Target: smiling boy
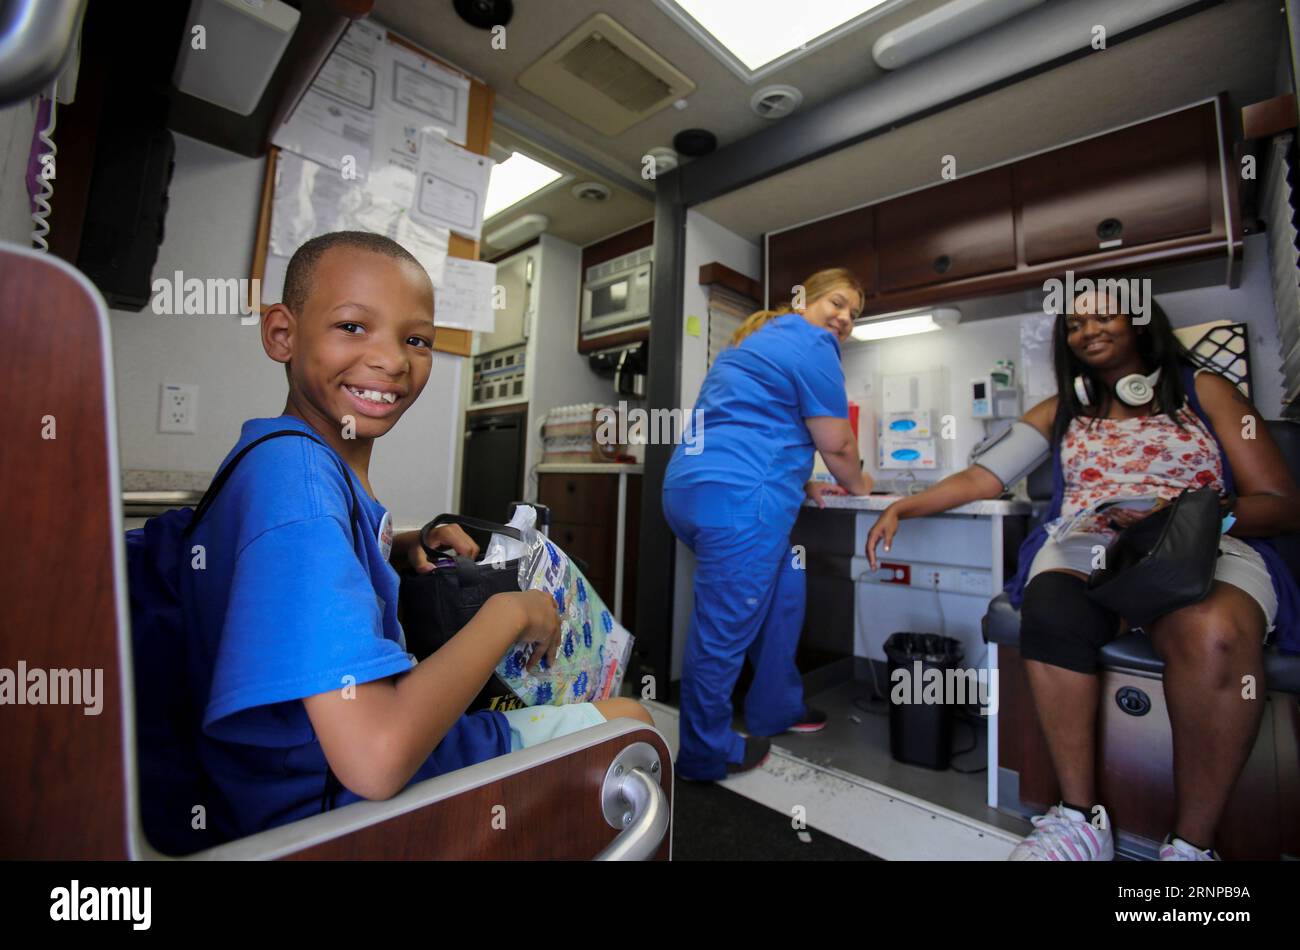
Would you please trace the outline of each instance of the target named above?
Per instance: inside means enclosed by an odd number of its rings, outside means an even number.
[[[196,703],[197,743],[214,801],[205,804],[213,827],[228,838],[245,835],[355,800],[389,798],[410,783],[619,716],[651,721],[641,705],[625,699],[532,711],[464,713],[503,655],[515,642],[538,642],[534,663],[556,650],[560,622],[554,600],[540,591],[498,594],[488,600],[469,624],[436,653],[415,665],[396,617],[399,566],[431,571],[415,532],[392,535],[388,513],[375,498],[367,473],[375,440],[386,434],[422,391],[431,373],[434,300],[429,276],[410,254],[388,238],[361,232],[339,232],[312,239],[295,252],[287,270],[283,302],[270,306],[260,326],[264,350],[285,365],[290,388],[283,416],[248,421],[225,464],[251,445],[189,541],[202,555],[181,581],[190,652],[187,681]],[[478,548],[458,527],[448,526],[434,540],[473,557]]]

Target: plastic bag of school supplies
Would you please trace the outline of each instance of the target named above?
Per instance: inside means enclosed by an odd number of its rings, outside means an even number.
[[[620,687],[633,641],[631,634],[614,620],[605,603],[561,549],[535,529],[536,510],[529,506],[519,506],[508,526],[519,530],[522,541],[495,533],[488,543],[483,564],[504,564],[517,558],[519,590],[540,589],[555,599],[561,620],[561,640],[554,664],[542,661],[530,671],[526,666],[534,647],[529,645],[512,648],[497,667],[496,674],[528,705],[561,705],[607,698]]]

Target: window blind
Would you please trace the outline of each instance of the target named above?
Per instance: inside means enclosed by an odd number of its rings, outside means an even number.
[[[1266,218],[1275,311],[1278,327],[1283,378],[1283,415],[1292,418],[1300,417],[1300,288],[1298,284],[1300,256],[1297,251],[1297,232],[1293,189],[1295,184],[1294,137],[1291,132],[1273,137],[1270,148],[1268,168],[1261,203],[1261,210]]]

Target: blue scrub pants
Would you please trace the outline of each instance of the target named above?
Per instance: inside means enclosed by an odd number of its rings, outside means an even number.
[[[744,738],[732,728],[731,695],[747,655],[755,671],[745,703],[745,722],[751,734],[767,736],[781,733],[805,716],[802,683],[794,658],[803,623],[806,593],[803,568],[795,568],[789,537],[794,518],[784,511],[775,519],[762,519],[761,491],[709,485],[663,491],[663,509],[671,530],[696,555],[693,607],[683,665],[678,774],[687,779],[714,780],[726,777],[726,764],[743,762]]]

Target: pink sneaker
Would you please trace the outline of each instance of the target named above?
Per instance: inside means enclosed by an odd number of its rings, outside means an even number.
[[[805,714],[799,722],[789,727],[788,732],[801,733],[810,733],[820,731],[826,727],[828,720],[827,713],[807,706]]]
[[[1199,850],[1187,842],[1170,834],[1159,848],[1158,856],[1160,861],[1220,861],[1221,859],[1213,849]]]
[[[1111,861],[1114,855],[1113,840],[1108,814],[1098,805],[1097,824],[1092,824],[1082,813],[1061,804],[1050,808],[1046,814],[1031,818],[1035,830],[1014,849],[1008,859],[1014,861]]]

